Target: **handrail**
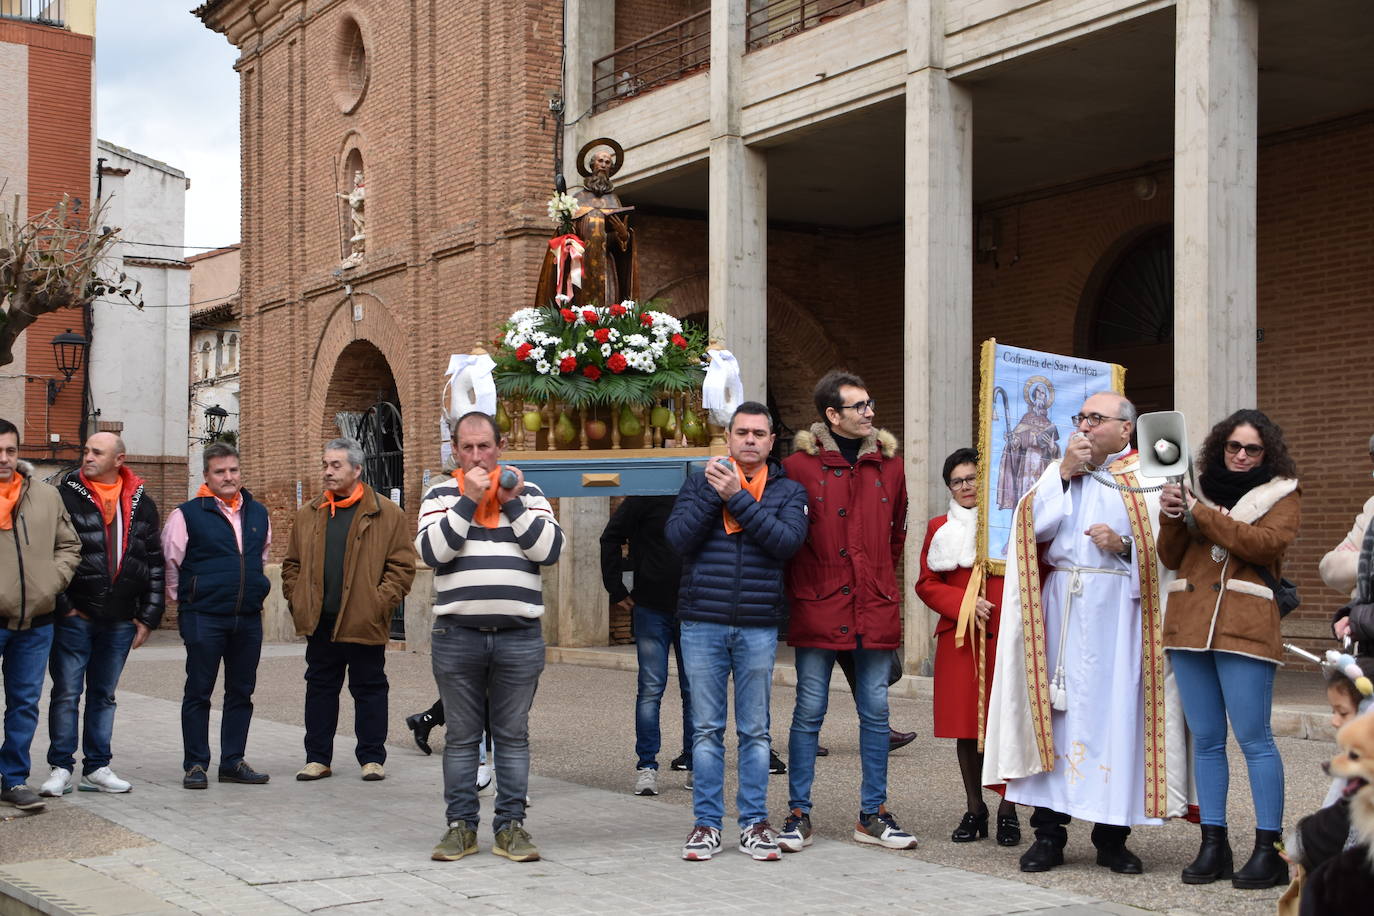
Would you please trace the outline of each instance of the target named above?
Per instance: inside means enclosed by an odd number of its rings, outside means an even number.
[[[772,0],[767,3],[748,12],[746,16],[746,50],[754,50],[880,1],[876,0]]]
[[[593,62],[593,111],[601,110],[613,101],[632,96],[680,78],[688,73],[709,65],[710,53],[709,8],[630,43]]]
[[[35,22],[46,25],[65,27],[64,0],[0,0],[0,19],[15,19]]]

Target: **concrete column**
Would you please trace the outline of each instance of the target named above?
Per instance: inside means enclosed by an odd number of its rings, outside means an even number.
[[[1178,0],[1176,18],[1174,250],[1175,262],[1175,407],[1187,416],[1190,443],[1200,444],[1211,425],[1236,409],[1256,405],[1256,210],[1258,10],[1254,0]]]
[[[708,268],[709,334],[719,336],[739,361],[745,398],[765,402],[767,385],[767,255],[766,162],[763,154],[744,145],[741,128],[741,73],[745,41],[745,0],[713,0],[711,11],[711,138],[710,142]]]
[[[615,0],[564,0],[565,15],[564,30],[566,49],[564,64],[564,123],[570,126],[565,129],[563,146],[564,154],[564,172],[570,187],[581,182],[575,164],[575,157],[582,144],[596,137],[589,133],[592,119],[588,116],[593,100],[593,61],[614,51]]]
[[[939,0],[913,0],[910,7],[906,105],[905,234],[903,447],[909,495],[904,644],[907,673],[929,674],[932,654],[933,614],[913,594],[924,520],[945,510],[948,495],[939,480],[943,458],[956,447],[974,444],[973,422],[971,99],[968,89],[950,81],[941,63],[943,27]]]
[[[546,616],[555,615],[554,627],[545,626],[546,640],[551,644],[567,647],[605,646],[609,644],[609,600],[601,582],[599,538],[609,519],[609,499],[605,497],[561,498],[558,515],[566,539],[556,570],[556,588],[546,607]]]

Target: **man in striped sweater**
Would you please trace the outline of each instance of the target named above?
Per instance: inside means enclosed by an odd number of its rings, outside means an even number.
[[[519,468],[498,465],[505,442],[493,418],[477,411],[463,415],[454,426],[453,447],[459,466],[450,479],[430,489],[421,506],[416,547],[425,563],[435,570],[435,620],[432,631],[432,666],[448,722],[443,759],[447,830],[431,858],[451,862],[477,851],[478,800],[476,777],[485,706],[489,703],[497,786],[493,824],[495,839],[492,852],[515,861],[536,861],[540,855],[523,826],[529,769],[528,715],[545,659],[540,619],[544,612],[539,566],[558,562],[564,535],[540,489],[524,480]]]

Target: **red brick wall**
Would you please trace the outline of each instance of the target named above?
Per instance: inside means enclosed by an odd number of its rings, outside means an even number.
[[[619,48],[636,41],[703,10],[709,9],[709,0],[621,0],[616,4],[615,17],[615,47]],[[703,31],[708,30],[708,26],[702,25]]]

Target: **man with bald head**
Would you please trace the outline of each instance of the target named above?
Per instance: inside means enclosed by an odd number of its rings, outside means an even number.
[[[140,478],[125,465],[125,444],[117,434],[99,431],[85,442],[81,467],[67,474],[59,490],[81,544],[81,558],[73,580],[59,598],[49,668],[53,683],[50,699],[48,763],[52,772],[41,788],[42,796],[59,797],[77,787],[74,775],[78,735],[78,709],[85,688],[80,790],[119,793],[130,791],[131,785],[111,771],[112,737],[116,704],[114,691],[131,648],[138,648],[160,623],[164,606],[164,562],[160,539],[158,510]]]

